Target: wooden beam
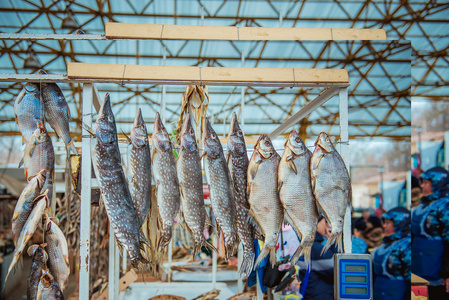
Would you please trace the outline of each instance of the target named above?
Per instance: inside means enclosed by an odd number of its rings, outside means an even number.
[[[275,40],[387,40],[385,29],[354,29],[350,28],[346,29],[334,28],[294,28],[272,27],[247,27],[225,26],[176,25],[147,24],[129,23],[119,23],[107,22],[105,28],[105,37],[108,39],[142,39],[165,40],[225,40],[229,41],[244,40],[260,40],[264,41]]]
[[[347,69],[307,69],[285,68],[264,68],[224,67],[196,67],[174,66],[131,65],[117,64],[77,63],[69,61],[67,72],[68,79],[91,80],[101,80],[108,82],[115,80],[124,82],[135,81],[152,83],[185,84],[220,85],[258,86],[262,85],[281,86],[302,86],[306,85],[313,86],[324,84],[349,85],[349,79]]]

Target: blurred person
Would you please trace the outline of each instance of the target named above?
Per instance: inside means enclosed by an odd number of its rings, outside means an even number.
[[[352,231],[352,252],[355,253],[360,253],[365,254],[363,253],[368,253],[368,244],[361,238],[362,232],[366,229],[366,225],[364,221],[358,219],[353,222]]]
[[[380,300],[397,300],[410,299],[411,296],[410,291],[411,287],[410,283],[411,275],[411,228],[410,211],[403,207],[396,207],[383,214],[384,224],[383,223],[384,233],[384,237],[382,241],[382,245],[375,249],[373,256],[374,284],[373,291],[373,299]]]
[[[363,221],[366,225],[366,229],[362,231],[361,238],[368,244],[368,248],[374,248],[380,246],[383,232],[381,219],[372,215],[369,209],[364,209],[362,215],[363,216],[355,221]]]
[[[379,204],[378,208],[375,209],[375,216],[379,218],[383,217],[382,216],[386,211],[383,206],[383,204]]]
[[[417,275],[429,281],[428,291],[430,300],[441,299],[449,299],[449,173],[443,168],[439,167],[435,167],[428,170],[420,175],[422,192],[421,203],[412,210],[412,272]]]
[[[416,177],[412,175],[411,180],[411,208],[413,208],[419,205],[420,204],[421,192],[421,185],[420,180]]]
[[[314,243],[312,247],[311,255],[312,267],[308,280],[305,280],[307,267],[304,262],[304,258],[302,256],[297,264],[300,268],[299,272],[299,276],[301,283],[301,291],[303,294],[304,299],[313,300],[315,299],[320,300],[334,300],[334,280],[333,276],[334,266],[333,255],[338,252],[334,244],[321,256],[321,252],[326,241],[330,234],[330,226],[322,215],[320,216],[318,222],[316,235]]]

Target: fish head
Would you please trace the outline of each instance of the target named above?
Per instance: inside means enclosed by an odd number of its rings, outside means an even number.
[[[237,114],[234,112],[232,116],[228,138],[228,149],[232,152],[230,153],[236,156],[246,155],[246,146],[243,133],[238,123],[237,118]]]
[[[190,119],[190,115],[191,114],[187,113],[184,119],[184,120],[180,134],[181,139],[181,146],[191,152],[195,152],[198,151],[198,148],[195,135],[194,129],[192,126]]]
[[[207,117],[205,120],[203,134],[203,139],[204,149],[207,153],[208,156],[212,158],[217,158],[223,151],[221,143],[218,136],[217,135],[211,125]]]
[[[55,282],[53,277],[50,272],[49,269],[44,269],[46,270],[42,270],[42,275],[40,281],[40,285],[41,283],[43,287],[48,288]]]
[[[39,122],[38,121],[36,130],[34,132],[34,136],[37,143],[42,143],[46,141],[50,138],[44,124],[45,123]]]
[[[197,86],[191,85],[193,86],[189,86],[186,90],[186,97],[190,107],[191,111],[193,114],[193,118],[197,126],[201,123],[202,114],[201,110],[204,98],[205,98],[201,88]]]
[[[255,149],[255,150],[259,152],[261,156],[265,159],[269,159],[276,151],[272,143],[270,138],[266,134],[262,134],[259,138],[256,144]]]
[[[97,118],[96,123],[96,131],[97,139],[100,143],[105,144],[110,144],[117,141],[117,134],[115,120],[112,110],[111,105],[109,92],[105,96],[104,100],[101,105]]]
[[[335,150],[335,149],[329,137],[325,132],[321,132],[315,143],[315,146],[319,146],[324,152],[329,153]]]
[[[47,73],[45,70],[41,69],[40,68],[37,72],[37,74],[42,75],[46,75]]]
[[[303,141],[298,133],[294,130],[292,130],[289,135],[285,146],[289,148],[295,155],[299,156],[305,153],[306,153],[307,149]]]
[[[134,147],[138,147],[139,148],[144,147],[147,143],[148,139],[146,126],[142,116],[141,109],[139,108],[136,115],[131,133],[131,141]]]
[[[170,138],[165,127],[162,122],[162,121],[158,112],[157,112],[155,117],[154,124],[154,128],[152,137],[153,141],[153,145],[160,151],[164,152],[172,150],[171,149],[171,147]]]

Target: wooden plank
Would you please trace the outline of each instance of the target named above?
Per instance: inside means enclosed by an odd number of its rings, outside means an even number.
[[[387,40],[385,29],[343,29],[333,28],[332,31],[332,39],[335,40]]]
[[[123,291],[132,283],[136,281],[138,277],[136,273],[136,272],[132,269],[126,273],[119,280],[119,293]],[[98,294],[93,295],[92,299],[97,300],[105,300],[109,299],[108,290],[109,287],[105,289],[98,295]]]
[[[331,29],[327,28],[289,28],[263,27],[239,27],[239,40],[332,40]]]
[[[423,278],[412,273],[411,276],[411,285],[416,286],[425,286],[429,285],[429,281],[428,281]]]
[[[309,69],[275,68],[215,67],[197,67],[134,65],[86,63],[78,63],[68,62],[67,78],[74,78],[86,80],[93,79],[102,79],[106,81],[109,79],[116,79],[125,81],[134,80],[143,80],[165,82],[163,81],[176,82],[203,82],[204,84],[217,83],[242,83],[250,85],[260,83],[287,84],[291,85],[305,83],[349,83],[348,73],[346,69]]]
[[[246,27],[224,26],[181,25],[144,24],[128,23],[115,23],[107,22],[105,28],[105,37],[108,39],[144,39],[185,40],[226,40],[230,41],[241,40],[284,40],[288,41],[291,40],[386,40],[386,33],[384,29],[362,29],[300,28],[272,27]]]

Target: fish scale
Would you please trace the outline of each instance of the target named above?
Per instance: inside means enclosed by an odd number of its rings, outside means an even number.
[[[193,257],[195,257],[203,245],[213,250],[217,250],[205,239],[204,232],[206,217],[206,213],[204,204],[203,191],[202,170],[200,157],[194,131],[190,119],[190,114],[186,114],[180,134],[181,149],[177,163],[178,175],[181,193],[182,210],[185,222],[189,231],[192,235],[194,243]]]
[[[228,165],[233,184],[236,206],[236,224],[238,236],[244,247],[243,260],[240,269],[240,275],[244,272],[247,276],[251,273],[253,266],[255,257],[254,244],[254,237],[253,228],[247,223],[249,210],[249,205],[247,197],[247,173],[249,161],[247,154],[244,136],[238,123],[235,111],[232,116],[230,129],[228,137],[228,149],[229,153],[228,160]]]
[[[149,262],[142,257],[140,250],[142,244],[146,242],[141,234],[138,218],[131,197],[122,166],[117,137],[117,133],[114,116],[111,107],[109,94],[106,94],[105,98],[101,105],[96,122],[96,129],[95,134],[96,138],[92,143],[92,159],[94,168],[107,214],[112,228],[117,239],[119,247],[125,247],[129,255],[132,266],[137,269],[139,268],[139,262],[145,264]]]
[[[166,247],[171,240],[174,222],[179,211],[180,203],[180,196],[179,185],[173,151],[169,136],[160,118],[159,113],[156,113],[154,128],[152,136],[152,157],[151,161],[153,168],[153,174],[155,182],[158,207],[159,214],[161,218],[162,227],[162,231],[158,246],[159,251],[163,252]]]
[[[318,214],[311,184],[310,171],[310,164],[312,153],[307,148],[297,132],[292,130],[287,140],[284,152],[279,165],[278,175],[278,179],[280,187],[279,196],[284,208],[290,223],[300,239],[301,243],[291,260],[292,265],[296,263],[302,251],[305,258],[305,263],[310,266],[311,258],[311,248],[314,243],[318,218]]]
[[[32,83],[26,83],[23,89],[20,94],[16,98],[14,104],[14,108],[15,120],[22,135],[25,141],[28,141],[33,133],[37,128],[37,123],[44,123],[44,106],[42,101],[38,84]]]
[[[210,198],[215,218],[219,228],[223,232],[225,241],[225,259],[227,260],[230,256],[234,254],[236,241],[235,232],[235,227],[236,211],[234,194],[230,175],[221,144],[218,137],[210,124],[209,120],[206,118],[204,133],[204,140],[203,144],[205,149],[206,161],[206,174],[210,188]]]
[[[269,254],[271,265],[274,266],[276,259],[275,252],[282,225],[284,215],[282,205],[279,199],[278,190],[278,179],[277,175],[280,158],[267,135],[262,135],[257,142],[248,167],[248,199],[250,206],[250,213],[256,226],[265,237],[263,247],[254,266],[258,266],[263,259]]]

